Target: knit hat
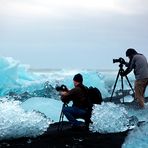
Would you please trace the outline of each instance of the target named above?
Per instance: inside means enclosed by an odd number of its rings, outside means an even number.
[[[77,74],[73,77],[73,79],[74,81],[82,83],[83,82],[83,78],[81,74],[79,73]]]

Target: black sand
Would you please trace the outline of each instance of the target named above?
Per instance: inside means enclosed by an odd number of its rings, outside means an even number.
[[[118,133],[102,134],[98,133],[94,133],[84,130],[72,130],[68,122],[64,122],[62,131],[58,131],[57,128],[59,123],[57,123],[50,125],[47,132],[43,135],[36,138],[25,138],[17,139],[6,141],[1,141],[0,144],[0,148],[7,148],[5,147],[12,148],[109,148],[107,147],[116,148],[121,148],[122,144],[123,144],[124,140],[128,133],[128,131]]]

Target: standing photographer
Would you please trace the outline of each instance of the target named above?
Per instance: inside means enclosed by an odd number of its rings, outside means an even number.
[[[71,107],[67,106],[63,107],[62,113],[63,111],[63,113],[72,125],[75,129],[75,127],[78,128],[76,127],[84,128],[84,125],[81,124],[83,123],[75,119],[80,118],[84,118],[85,114],[86,115],[88,107],[89,107],[89,103],[87,97],[86,98],[86,93],[87,87],[83,85],[83,78],[81,74],[76,74],[73,79],[74,87],[74,88],[66,92],[61,93],[61,98],[63,102],[67,102],[72,101],[73,103],[73,105]]]
[[[128,74],[134,69],[134,73],[135,77],[136,78],[134,87],[135,91],[135,98],[141,108],[144,108],[144,95],[146,88],[148,84],[148,65],[146,57],[143,54],[137,53],[138,52],[134,49],[130,48],[126,50],[126,55],[129,59],[129,63],[125,66],[127,66],[127,68],[123,73],[122,75],[124,76]]]

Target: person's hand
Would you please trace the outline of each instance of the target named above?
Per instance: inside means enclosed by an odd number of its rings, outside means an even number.
[[[67,95],[67,92],[66,91],[62,91],[59,93],[63,96]]]
[[[68,98],[66,97],[68,94],[68,92],[66,91],[61,91],[60,93],[61,97],[61,101],[64,103],[68,104],[69,102]]]
[[[120,63],[125,64],[126,64],[125,60],[121,57],[119,59]]]

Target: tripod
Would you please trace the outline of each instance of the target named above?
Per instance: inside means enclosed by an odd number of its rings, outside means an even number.
[[[134,95],[134,89],[133,89],[131,84],[127,76],[126,74],[126,76],[122,76],[123,71],[124,73],[123,65],[121,62],[119,65],[119,69],[115,82],[111,96],[110,101],[112,101],[113,96],[116,86],[119,76],[121,76],[121,87],[123,98],[123,104],[124,102],[124,93],[123,92],[124,88],[123,81],[123,77],[125,77],[130,87],[133,92]]]
[[[57,129],[58,131],[62,131],[63,125],[64,114],[63,113],[63,109],[65,106],[69,106],[65,103],[63,103],[63,104],[60,116],[59,120],[59,124]]]

